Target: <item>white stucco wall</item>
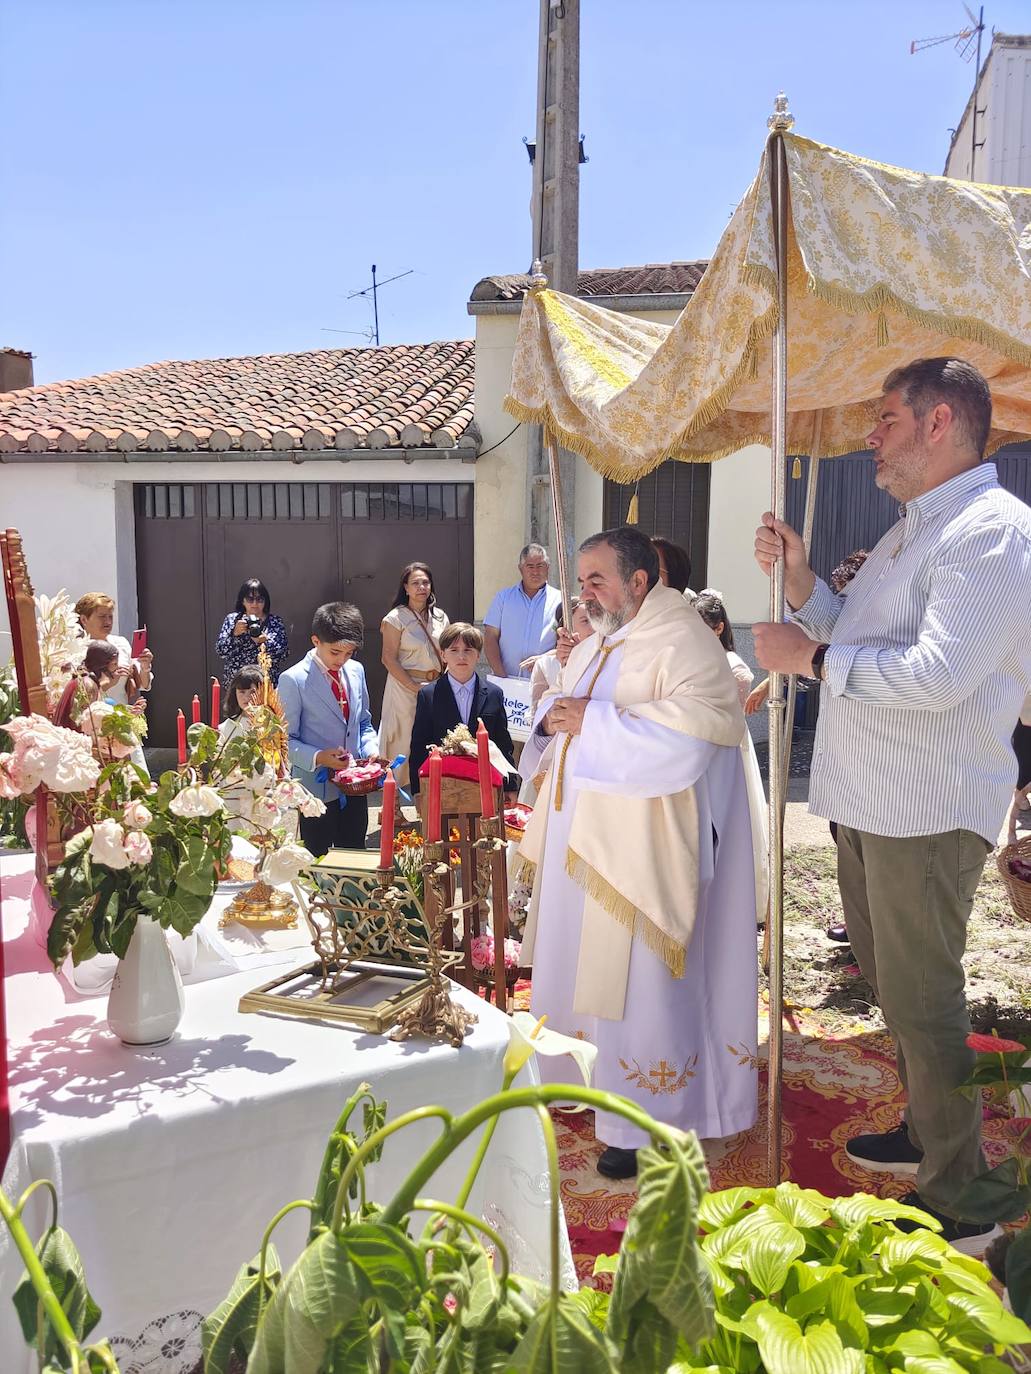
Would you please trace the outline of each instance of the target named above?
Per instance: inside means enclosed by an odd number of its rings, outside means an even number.
[[[116,599],[116,632],[128,636],[137,625],[135,534],[132,490],[134,483],[240,481],[336,482],[387,481],[475,482],[477,466],[454,459],[420,459],[406,465],[397,461],[269,461],[41,462],[0,464],[0,517],[4,528],[17,528],[21,532],[29,573],[36,591],[52,595],[63,587],[74,599],[87,590],[106,591]],[[11,651],[6,604],[0,602],[0,661],[6,661]]]
[[[754,537],[762,515],[770,507],[770,449],[762,445],[752,445],[713,463],[711,476],[707,583],[722,592],[727,610],[734,625],[769,619],[769,582],[754,560]]]

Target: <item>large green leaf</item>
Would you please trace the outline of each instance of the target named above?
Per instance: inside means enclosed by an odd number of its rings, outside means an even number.
[[[340,1332],[331,1340],[330,1347],[329,1364],[334,1374],[378,1374],[381,1367],[380,1357],[376,1342],[370,1338],[369,1321],[360,1313]]]
[[[647,1300],[642,1300],[635,1305],[631,1315],[630,1325],[619,1362],[620,1374],[652,1374],[656,1371],[664,1371],[670,1363],[676,1350],[678,1338],[677,1331],[671,1322]]]
[[[1011,1221],[1023,1216],[1031,1203],[1031,1186],[1021,1185],[1016,1158],[1010,1156],[997,1166],[974,1178],[960,1191],[955,1200],[956,1213],[974,1222]]]
[[[467,1301],[461,1313],[461,1323],[470,1330],[481,1330],[493,1323],[497,1313],[500,1295],[496,1276],[486,1253],[481,1250],[470,1261],[470,1287]]]
[[[745,1214],[730,1226],[705,1238],[704,1247],[707,1253],[727,1267],[743,1270],[762,1293],[767,1296],[781,1290],[792,1265],[806,1250],[806,1237],[775,1207],[764,1203]]]
[[[366,1285],[362,1275],[335,1234],[331,1231],[323,1234],[307,1247],[277,1289],[265,1312],[248,1365],[249,1374],[318,1374],[331,1340],[359,1314]]]
[[[651,1147],[638,1150],[638,1199],[629,1216],[614,1283],[607,1331],[617,1343],[625,1340],[631,1328],[633,1307],[645,1296],[692,1345],[704,1340],[712,1330],[712,1287],[708,1269],[699,1250],[697,1235],[698,1210],[707,1178],[702,1151],[696,1137],[691,1134],[675,1147],[661,1150]]]
[[[391,1346],[391,1353],[396,1358],[400,1357],[404,1343],[404,1315],[408,1308],[416,1303],[427,1285],[424,1265],[419,1251],[400,1230],[374,1222],[353,1224],[340,1233],[340,1244],[367,1284],[366,1295],[373,1297],[379,1306]]]
[[[775,1195],[771,1200],[777,1209],[789,1222],[798,1227],[822,1226],[831,1214],[827,1199],[814,1189],[804,1189],[791,1182],[782,1182],[775,1190]]]
[[[533,1317],[507,1365],[512,1374],[621,1374],[621,1366],[616,1349],[606,1336],[592,1325],[584,1310],[567,1295],[562,1295],[556,1307],[546,1304]]]
[[[981,1295],[964,1292],[951,1293],[946,1297],[951,1316],[948,1329],[950,1335],[972,1343],[995,1343],[1005,1345],[1031,1343],[1031,1328],[1016,1315],[1007,1311],[994,1293],[989,1291]]]
[[[748,1207],[762,1201],[768,1202],[773,1200],[773,1190],[741,1186],[706,1193],[699,1207],[698,1218],[699,1224],[705,1231],[712,1231],[723,1227],[733,1220]]]
[[[99,1320],[101,1312],[88,1290],[80,1256],[70,1236],[61,1227],[51,1226],[36,1245],[36,1251],[50,1285],[77,1339],[82,1342]],[[12,1296],[25,1340],[31,1347],[36,1348],[40,1303],[35,1289],[26,1273]],[[41,1360],[63,1360],[63,1348],[49,1321],[44,1317],[43,1349],[38,1351]]]
[[[866,1222],[880,1222],[899,1219],[913,1220],[933,1231],[940,1231],[941,1223],[924,1211],[892,1199],[882,1199],[864,1194],[855,1194],[850,1196],[831,1199],[828,1204],[833,1217],[844,1226],[851,1228]]]
[[[844,1345],[835,1326],[829,1321],[811,1322],[804,1331],[799,1323],[767,1301],[760,1301],[751,1309],[747,1321],[753,1332],[767,1374],[864,1374],[865,1357],[862,1351]]]
[[[230,1359],[233,1354],[245,1362],[254,1343],[260,1302],[259,1255],[253,1259],[241,1267],[227,1296],[202,1324],[202,1342],[205,1359],[205,1374],[228,1374]],[[265,1294],[268,1299],[281,1277],[281,1267],[275,1248],[269,1245],[266,1255]]]
[[[834,1324],[846,1344],[866,1349],[869,1336],[865,1311],[857,1300],[854,1281],[840,1272],[824,1272],[817,1281],[788,1300],[783,1310],[800,1322],[818,1313],[824,1313]],[[796,1264],[793,1269],[804,1274],[805,1266]]]
[[[1022,1320],[1031,1323],[1031,1227],[1026,1226],[1016,1237],[1011,1244],[1007,1254],[1005,1272],[1007,1292],[1014,1311]]]

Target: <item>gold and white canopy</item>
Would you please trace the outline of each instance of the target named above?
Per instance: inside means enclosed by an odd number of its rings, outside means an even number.
[[[883,165],[786,132],[783,137],[789,190],[787,249],[788,391],[787,452],[809,454],[819,410],[820,457],[863,449],[885,377],[895,367],[924,356],[959,355],[976,365],[990,381],[995,407],[990,449],[1031,435],[1031,190],[968,183]],[[775,242],[767,147],[757,176],[733,216],[695,294],[672,327],[643,321],[549,290],[530,291],[523,306],[507,409],[517,418],[543,424],[560,443],[618,482],[634,481],[668,458],[709,462],[753,442],[770,442],[772,339],[778,320]]]

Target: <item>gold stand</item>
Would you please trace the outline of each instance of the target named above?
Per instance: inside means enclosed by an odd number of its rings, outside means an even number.
[[[222,929],[235,922],[248,926],[260,926],[285,929],[297,928],[299,908],[295,899],[271,886],[260,878],[253,886],[237,894],[224,912],[218,924]]]

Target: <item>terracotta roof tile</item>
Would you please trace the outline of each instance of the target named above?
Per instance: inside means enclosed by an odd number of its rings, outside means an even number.
[[[627,295],[668,294],[688,294],[696,290],[708,262],[703,260],[631,267],[607,268],[579,271],[577,279],[577,294],[582,297],[601,298]],[[528,274],[509,274],[484,277],[475,285],[470,297],[471,301],[517,300],[526,294],[530,279]]]
[[[256,435],[263,450],[311,449],[320,432],[331,449],[338,431],[349,430],[363,437],[375,431],[389,439],[386,448],[409,447],[400,437],[408,426],[417,426],[427,446],[434,447],[433,432],[446,429],[455,441],[474,433],[471,404],[474,370],[474,343],[470,339],[414,345],[326,350],[296,354],[151,364],[140,368],[18,390],[0,395],[0,452],[121,452],[159,445],[163,434],[170,449],[193,448],[253,450]]]

